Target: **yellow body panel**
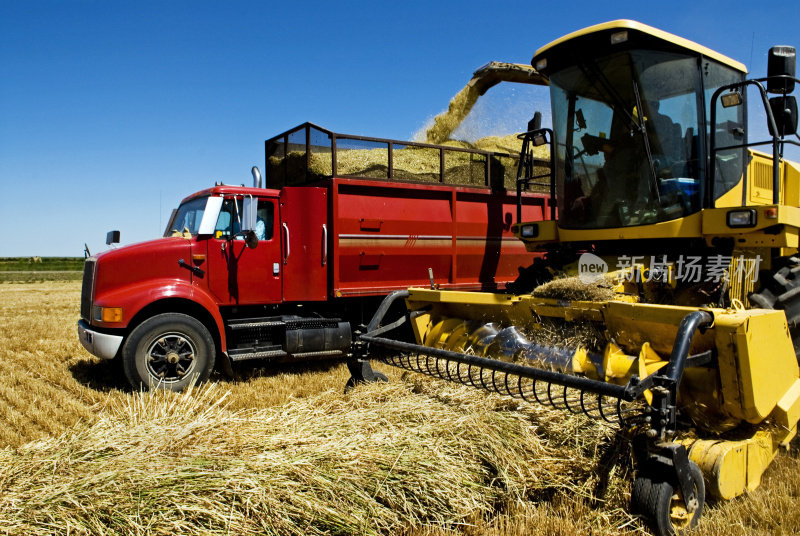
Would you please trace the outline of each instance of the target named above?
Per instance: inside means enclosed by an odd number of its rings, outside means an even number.
[[[774,424],[779,427],[784,434],[780,439],[781,443],[786,443],[796,434],[796,426],[800,418],[800,380],[796,380],[779,401],[773,413]]]
[[[717,498],[729,500],[746,492],[756,489],[760,483],[762,474],[774,458],[778,446],[769,432],[762,430],[756,432],[750,437],[738,441],[722,440],[696,440],[683,442],[689,449],[689,456],[700,468],[704,474],[708,491]]]
[[[547,243],[558,242],[585,242],[619,240],[678,238],[703,238],[710,244],[715,237],[735,237],[739,248],[800,248],[800,208],[795,206],[777,205],[762,205],[749,207],[757,211],[757,221],[755,226],[747,228],[732,228],[727,225],[727,214],[737,207],[727,207],[707,209],[680,219],[648,225],[602,229],[566,229],[558,227],[555,221],[538,222],[539,228],[539,236],[535,238],[525,238],[519,237],[517,225],[514,231],[530,251],[535,251]],[[778,232],[774,232],[775,225],[784,225]]]
[[[786,392],[790,390],[798,376],[798,366],[785,317],[781,311],[743,310],[715,317],[714,330],[725,409],[727,413],[752,423],[762,422],[773,410]]]

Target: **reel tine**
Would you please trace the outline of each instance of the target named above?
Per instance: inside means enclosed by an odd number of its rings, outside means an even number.
[[[602,419],[608,422],[611,422],[605,415],[603,411],[602,396],[603,395],[598,395],[598,410],[600,415]]]
[[[492,387],[494,392],[498,394],[502,394],[501,390],[498,387],[496,381],[496,375],[497,371],[493,370],[492,369],[491,380]]]
[[[617,405],[616,403],[617,412],[618,424],[619,422],[620,426],[624,426],[625,424],[625,419],[622,414],[622,399],[617,399]]]
[[[522,386],[522,382],[523,378],[521,376],[517,376],[518,381],[517,382],[517,389],[520,394],[521,398],[528,403],[529,399],[525,396],[525,394],[524,390]],[[507,381],[508,374],[506,377],[506,383]],[[510,391],[509,389],[509,393],[510,395]]]
[[[564,403],[565,408],[571,413],[572,413],[572,411],[569,405],[568,399],[567,396],[567,388],[565,385],[563,388],[562,396]]]
[[[641,415],[641,408],[638,404],[629,403],[618,397],[600,394],[594,391],[552,382],[539,378],[477,363],[465,362],[452,356],[432,356],[423,350],[412,349],[405,351],[389,352],[378,358],[388,364],[437,378],[454,382],[528,402],[536,402],[543,405],[577,414],[582,413],[591,418],[622,426],[637,422],[637,418]]]
[[[570,406],[569,399],[571,398],[574,403],[576,399],[574,395],[568,397],[568,387],[564,386],[564,392],[563,394],[565,406],[569,412],[575,414],[579,414],[582,412],[580,409],[576,409]],[[584,391],[578,391],[582,394]],[[575,391],[570,389],[570,392]]]
[[[543,405],[547,405],[547,402],[541,399],[540,398],[539,393],[537,389],[538,381],[534,379],[532,383],[532,390],[535,398],[538,403]]]
[[[586,391],[581,391],[580,394],[580,405],[583,412],[585,414],[589,417],[592,418],[592,416],[585,404],[585,402],[584,398],[586,394]]]
[[[484,379],[485,376],[484,373],[486,369],[480,368],[479,369],[480,379],[481,385],[484,389],[491,392],[491,390],[487,385]],[[492,374],[494,374],[494,371],[492,371]]]
[[[553,399],[552,396],[552,383],[547,383],[547,395],[549,402],[549,403],[553,408],[557,408],[559,407]]]

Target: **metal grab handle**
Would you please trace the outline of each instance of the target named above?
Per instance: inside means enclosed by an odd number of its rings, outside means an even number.
[[[327,262],[327,229],[326,224],[322,224],[322,266],[325,266]]]
[[[286,238],[285,245],[285,254],[283,264],[287,265],[290,254],[290,236],[289,229],[286,223],[282,223],[282,227],[285,233]]]

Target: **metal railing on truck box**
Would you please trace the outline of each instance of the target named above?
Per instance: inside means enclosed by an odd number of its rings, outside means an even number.
[[[509,147],[507,152],[488,151],[469,147],[442,145],[340,134],[307,122],[265,141],[266,165],[266,187],[275,189],[312,183],[331,177],[347,177],[430,183],[486,188],[515,190],[521,145],[517,147]],[[540,173],[549,173],[550,161],[536,158],[534,165]]]

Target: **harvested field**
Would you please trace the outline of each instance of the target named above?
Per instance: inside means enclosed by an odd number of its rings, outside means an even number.
[[[246,371],[245,380],[234,382],[218,377],[191,394],[130,392],[117,377],[112,364],[100,363],[82,350],[75,333],[80,289],[79,281],[0,285],[0,443],[0,533],[15,534],[347,534],[461,535],[644,534],[638,520],[626,514],[631,474],[627,454],[608,465],[601,463],[613,440],[613,431],[577,416],[508,401],[503,398],[389,369],[390,384],[363,386],[346,395],[341,392],[348,373],[338,364],[302,372],[299,367],[262,367]],[[784,452],[767,472],[761,487],[744,499],[710,505],[696,534],[733,535],[800,533],[800,459]]]

